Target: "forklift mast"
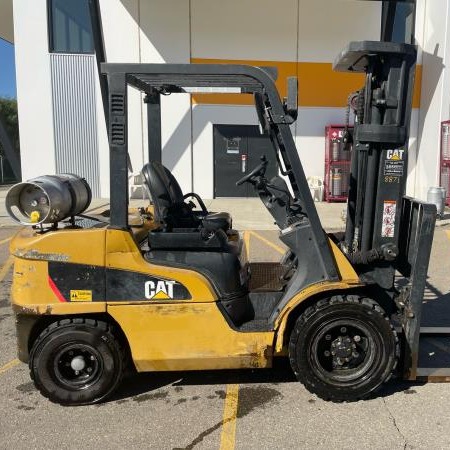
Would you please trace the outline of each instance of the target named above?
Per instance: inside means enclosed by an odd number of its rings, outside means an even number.
[[[365,85],[356,93],[355,120],[353,135],[353,148],[345,236],[341,244],[341,248],[358,271],[360,278],[367,283],[377,285],[393,298],[397,306],[402,330],[402,363],[400,369],[406,379],[448,380],[448,371],[419,367],[419,340],[422,335],[448,335],[448,329],[420,327],[423,301],[436,217],[436,206],[405,196],[408,155],[409,127],[412,104],[417,52],[414,41],[415,0],[403,1],[383,1],[381,32],[381,41],[351,42],[335,61],[334,69],[338,71],[361,72],[365,74]],[[407,282],[401,287],[394,282],[397,274]]]
[[[344,251],[355,264],[364,264],[368,267],[362,275],[365,281],[377,284],[384,289],[389,289],[393,286],[394,268],[392,263],[398,255],[400,219],[407,172],[407,153],[416,57],[416,50],[413,45],[387,42],[362,41],[351,43],[339,56],[334,64],[334,70],[365,73],[365,84],[357,94],[356,117],[353,136],[354,150],[352,158],[345,239],[341,246]]]
[[[333,68],[337,71],[365,73],[365,84],[353,96],[352,104],[355,114],[353,137],[349,133],[346,138],[353,141],[353,152],[350,177],[345,238],[340,247],[352,262],[360,267],[360,277],[367,282],[376,284],[394,294],[395,261],[399,259],[399,245],[403,199],[406,184],[409,131],[417,52],[414,42],[415,0],[401,1],[382,1],[380,41],[351,42],[336,59]]]

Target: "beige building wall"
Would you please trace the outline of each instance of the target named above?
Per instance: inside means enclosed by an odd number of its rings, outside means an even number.
[[[450,61],[450,0],[435,0],[431,1],[419,0],[419,13],[417,20],[420,32],[416,34],[421,51],[421,56],[423,68],[420,109],[418,121],[418,137],[415,152],[410,158],[410,184],[414,184],[414,195],[425,200],[429,187],[440,185],[440,121],[450,120],[450,71],[449,67]]]
[[[299,115],[293,131],[300,156],[307,175],[324,175],[324,127],[331,123],[344,123],[344,109],[348,93],[360,87],[363,81],[357,75],[332,73],[331,64],[341,49],[351,40],[379,40],[381,2],[347,0],[285,0],[278,2],[261,0],[100,0],[107,57],[109,62],[237,62],[277,66],[279,73],[278,87],[283,95],[286,75],[297,75],[299,79]],[[419,69],[412,117],[408,193],[425,199],[428,186],[439,183],[439,122],[449,118],[450,87],[449,56],[449,0],[417,1],[416,39],[419,49]],[[18,96],[24,178],[55,171],[46,0],[14,0],[14,17]],[[180,180],[184,190],[196,189],[205,198],[213,196],[213,124],[256,124],[256,116],[250,103],[229,95],[222,97],[226,105],[219,106],[217,96],[190,96],[186,94],[163,97],[163,161]],[[146,109],[142,102],[142,94],[129,89],[129,150],[134,172],[139,171],[147,158],[147,144]],[[109,196],[109,153],[100,95],[97,95],[98,133],[102,196]]]

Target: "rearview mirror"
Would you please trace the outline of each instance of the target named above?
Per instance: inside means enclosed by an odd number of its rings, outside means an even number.
[[[283,104],[285,113],[291,117],[294,121],[297,119],[298,113],[298,81],[297,77],[287,77],[287,98],[285,98]]]

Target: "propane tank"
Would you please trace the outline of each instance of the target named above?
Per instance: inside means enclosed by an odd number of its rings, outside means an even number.
[[[340,150],[341,144],[339,139],[333,139],[331,143],[331,147],[332,159],[334,161],[338,161],[340,158]]]
[[[447,167],[445,166],[441,168],[441,185],[446,191],[447,193],[450,186],[450,167]]]
[[[331,181],[331,195],[337,197],[342,195],[342,170],[339,168],[334,168],[333,170],[332,168]]]
[[[7,211],[13,220],[24,225],[35,225],[58,222],[81,213],[87,209],[91,201],[92,195],[90,187],[85,179],[73,174],[61,174],[57,175],[47,175],[38,177],[15,185],[8,191],[5,201]]]
[[[443,217],[444,213],[445,202],[446,194],[446,190],[442,187],[430,187],[427,194],[427,201],[436,205],[437,211],[437,215],[441,218]]]

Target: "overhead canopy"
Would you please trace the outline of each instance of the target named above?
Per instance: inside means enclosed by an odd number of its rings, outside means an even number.
[[[106,74],[117,72],[126,74],[128,83],[145,92],[150,93],[155,89],[167,92],[188,92],[188,88],[240,88],[242,93],[250,93],[261,92],[268,89],[273,88],[273,83],[277,76],[277,69],[269,67],[260,68],[236,65],[212,64],[179,65],[175,64],[116,64],[102,64],[102,72]]]
[[[14,42],[13,11],[13,0],[0,0],[0,38],[12,43]]]

